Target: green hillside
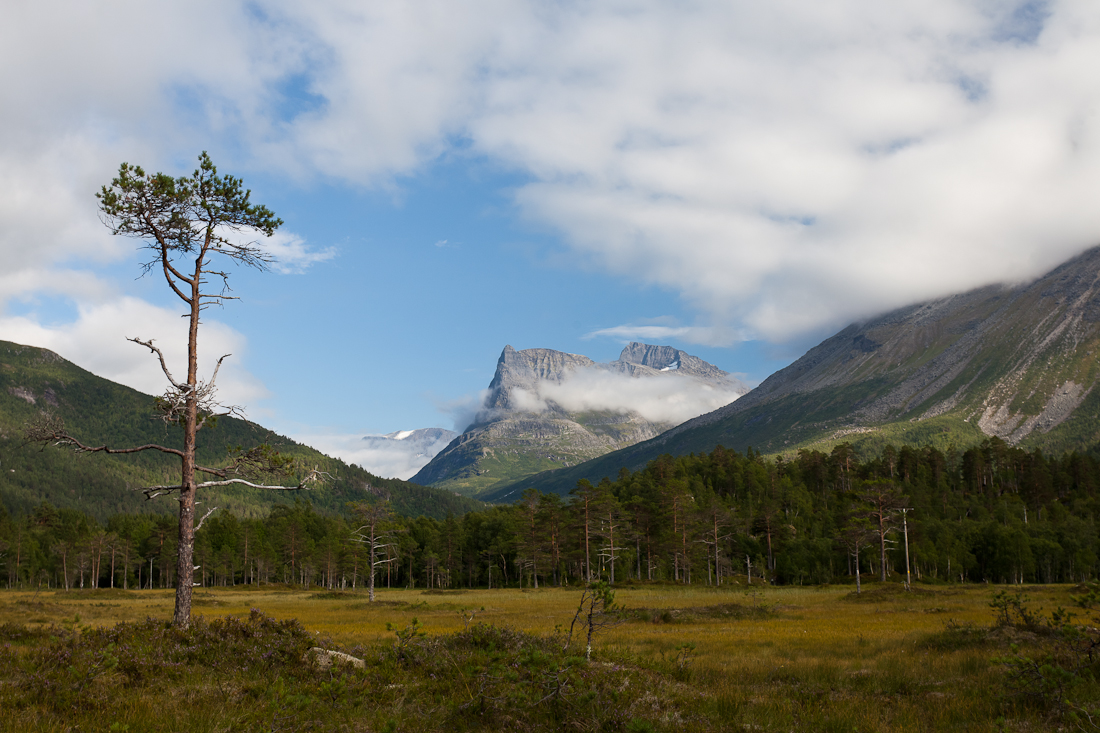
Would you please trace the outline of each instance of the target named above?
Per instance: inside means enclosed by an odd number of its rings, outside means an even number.
[[[23,425],[47,412],[61,418],[76,437],[93,445],[131,446],[154,442],[172,446],[181,443],[181,429],[163,424],[152,412],[153,397],[93,375],[47,350],[0,341],[0,501],[9,512],[23,515],[45,501],[57,507],[77,509],[102,521],[112,514],[127,512],[175,513],[176,504],[169,496],[147,501],[138,489],[148,485],[178,481],[179,459],[152,450],[126,457],[75,453],[67,449],[29,444],[23,438]],[[327,471],[334,479],[322,488],[300,492],[275,492],[244,488],[206,489],[199,497],[205,506],[215,506],[241,517],[262,516],[275,504],[292,504],[297,496],[325,513],[344,513],[346,503],[379,494],[389,495],[396,510],[407,516],[427,515],[443,519],[449,511],[458,515],[480,507],[481,503],[447,492],[395,479],[383,479],[244,420],[222,417],[214,428],[198,432],[198,462],[207,465],[225,465],[228,448],[264,443]]]

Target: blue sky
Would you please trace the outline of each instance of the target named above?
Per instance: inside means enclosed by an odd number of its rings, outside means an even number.
[[[853,319],[991,282],[1027,280],[1100,240],[1100,15],[1092,2],[862,1],[524,3],[520,2],[193,2],[177,7],[127,0],[96,6],[74,1],[47,5],[9,4],[0,12],[0,131],[0,339],[46,346],[97,373],[153,393],[161,388],[157,366],[124,336],[154,338],[179,358],[179,309],[157,278],[140,279],[135,242],[111,237],[97,217],[93,194],[126,161],[175,174],[189,173],[200,150],[208,150],[222,172],[238,175],[286,223],[271,245],[282,261],[275,272],[237,274],[232,285],[242,299],[208,315],[202,347],[207,359],[233,352],[220,381],[225,400],[245,407],[250,418],[344,456],[359,435],[432,426],[451,427],[489,381],[503,346],[555,348],[609,361],[631,340],[675,345],[756,383]]]

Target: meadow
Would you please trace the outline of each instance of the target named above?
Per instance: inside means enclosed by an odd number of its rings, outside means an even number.
[[[564,641],[582,589],[378,590],[374,604],[362,592],[278,587],[197,588],[191,637],[166,628],[173,608],[171,590],[0,591],[0,710],[0,730],[493,730],[970,731],[1096,729],[1055,700],[1030,697],[1013,688],[1004,659],[1045,653],[1050,635],[1040,620],[1060,607],[1073,607],[1080,586],[930,586],[869,583],[857,597],[851,586],[787,587],[736,584],[715,588],[627,583],[616,588],[617,623],[597,630],[590,662],[577,635],[566,652]],[[320,668],[301,653],[311,645],[344,651],[366,660],[365,669]],[[1087,669],[1071,693],[1087,702],[1098,690]],[[1004,618],[997,628],[991,600],[1031,616]],[[1079,622],[1097,614],[1078,608]]]

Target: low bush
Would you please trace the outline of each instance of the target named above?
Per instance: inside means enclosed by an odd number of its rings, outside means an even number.
[[[994,609],[994,628],[1022,631],[1028,634],[1027,642],[1011,643],[1009,653],[994,660],[1005,669],[1005,687],[1008,696],[1040,708],[1082,730],[1100,730],[1100,629],[1090,625],[1075,623],[1075,615],[1060,607],[1048,615],[1028,605],[1028,598],[1021,590],[1012,594],[1002,590],[994,595],[989,605]],[[1100,625],[1100,618],[1092,620]]]
[[[366,663],[360,668],[338,662],[322,666],[308,650],[319,645],[331,647],[294,621],[277,621],[254,609],[246,618],[197,619],[184,631],[156,619],[97,629],[72,625],[31,630],[11,624],[0,626],[2,638],[25,644],[21,653],[8,644],[0,646],[0,708],[20,712],[0,722],[0,729],[100,729],[114,724],[118,730],[253,730],[530,730],[660,730],[662,716],[681,707],[686,694],[672,678],[602,657],[591,662],[562,646],[560,638],[538,636],[506,627],[477,622],[456,633],[428,636],[418,620],[391,626],[392,643],[345,650]],[[705,730],[700,720],[685,729]],[[677,720],[691,720],[677,712]]]

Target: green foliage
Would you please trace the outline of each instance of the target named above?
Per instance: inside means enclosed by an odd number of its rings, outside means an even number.
[[[250,192],[244,189],[241,180],[232,176],[219,176],[210,156],[204,151],[199,157],[199,166],[190,177],[173,178],[163,173],[147,174],[141,167],[123,163],[116,178],[96,194],[100,209],[113,234],[148,239],[147,247],[157,253],[155,262],[159,262],[161,248],[167,248],[172,258],[202,250],[205,238],[214,238],[210,252],[226,254],[250,266],[262,268],[270,261],[252,245],[243,245],[221,233],[222,227],[233,231],[248,227],[270,237],[282,223],[267,207],[250,203]]]
[[[1071,596],[1071,600],[1080,607],[1086,609],[1091,609],[1100,605],[1100,582],[1088,582],[1082,584],[1083,590],[1082,594]]]
[[[662,717],[683,705],[671,678],[622,663],[592,665],[561,650],[554,640],[478,622],[455,634],[426,637],[416,621],[408,625],[399,645],[348,649],[366,665],[318,668],[306,652],[319,641],[294,621],[276,621],[255,610],[247,618],[195,619],[187,631],[154,620],[102,629],[50,630],[50,636],[35,635],[32,645],[14,656],[1,646],[0,703],[9,714],[6,723],[52,729],[109,727],[113,730],[172,730],[208,728],[202,717],[215,710],[220,727],[230,721],[239,730],[530,730],[659,730]],[[409,690],[416,690],[416,704],[404,704]],[[651,703],[654,693],[664,701],[660,707]],[[700,720],[686,729],[704,730]]]
[[[586,586],[583,591],[563,646],[563,650],[568,650],[572,643],[575,631],[585,639],[585,659],[590,660],[593,649],[592,642],[599,630],[622,623],[624,619],[624,608],[615,602],[615,593],[607,582],[597,581]]]
[[[1041,609],[1035,610],[1026,607],[1027,598],[1018,592],[1014,598],[1001,591],[990,604],[995,609],[995,625],[1027,631],[1034,635],[1029,644],[1016,643],[1010,644],[1010,653],[994,660],[1005,669],[1005,686],[1008,696],[1036,706],[1082,730],[1100,730],[1100,630],[1093,626],[1074,623],[1074,615],[1060,608],[1046,617]]]
[[[804,448],[796,456],[767,458],[750,449],[745,454],[719,447],[707,454],[661,457],[638,471],[620,470],[615,480],[579,484],[571,503],[533,490],[524,492],[517,505],[488,507],[480,511],[396,519],[375,584],[450,592],[460,587],[537,587],[587,582],[589,565],[593,579],[615,584],[660,582],[723,585],[855,583],[857,566],[863,579],[883,576],[878,522],[866,500],[882,492],[908,499],[907,529],[913,593],[928,584],[955,582],[1025,583],[1084,582],[1100,572],[1100,462],[1077,452],[1055,456],[1008,445],[994,437],[964,451],[888,446],[862,459],[850,444],[838,444],[829,454]],[[284,445],[271,450],[337,475],[333,486],[279,498],[283,501],[240,508],[226,492],[205,499],[218,508],[196,536],[196,563],[202,584],[270,583],[319,584],[332,591],[366,586],[368,553],[349,539],[357,527],[348,515],[348,500],[411,504],[417,487],[384,482],[357,469]],[[0,517],[0,580],[19,586],[103,586],[148,587],[151,573],[157,587],[171,586],[175,532],[159,518],[130,511],[106,514],[106,521],[76,508],[39,502]],[[886,582],[904,582],[906,558],[900,515],[888,505],[884,512]],[[1082,585],[1081,603],[1094,603],[1095,592]],[[425,488],[424,502],[447,507]],[[102,559],[95,574],[89,558]],[[227,419],[216,433],[234,426]]]
[[[1026,605],[1029,601],[1028,595],[1018,590],[1013,593],[1003,590],[995,593],[989,604],[994,611],[995,626],[1006,627],[1010,626],[1035,631],[1042,628],[1044,620],[1041,610],[1033,610]]]
[[[19,682],[23,703],[40,709],[51,715],[64,715],[73,709],[96,713],[111,712],[110,696],[90,693],[90,688],[118,690],[182,681],[197,673],[220,674],[258,673],[302,665],[302,655],[311,644],[311,636],[294,621],[277,622],[254,609],[248,619],[240,620],[230,617],[208,622],[199,616],[186,631],[152,619],[138,624],[120,624],[112,628],[51,629],[49,642],[33,649],[26,659]]]
[[[176,508],[170,499],[147,501],[135,488],[179,481],[179,459],[152,451],[126,456],[80,455],[67,451],[26,444],[22,436],[23,426],[46,410],[61,419],[75,436],[94,445],[133,446],[154,443],[180,447],[183,433],[179,426],[165,424],[156,416],[151,397],[98,377],[45,350],[0,341],[0,503],[12,514],[28,515],[45,500],[55,507],[76,509],[103,522],[118,513],[174,514]],[[224,416],[213,429],[209,424],[197,434],[197,460],[202,466],[223,467],[245,452],[240,446],[266,446],[256,467],[290,469],[290,479],[297,478],[296,468],[318,468],[334,478],[328,485],[305,494],[318,509],[330,515],[343,514],[345,503],[381,494],[389,496],[396,512],[405,516],[428,515],[442,520],[449,512],[458,515],[483,506],[480,502],[396,479],[384,479],[246,421]],[[202,500],[243,517],[263,517],[273,506],[291,504],[295,499],[291,492],[273,492],[244,488],[205,489]]]
[[[415,616],[404,628],[398,628],[390,623],[385,624],[387,631],[393,631],[397,639],[393,647],[402,655],[408,648],[413,643],[418,639],[422,638],[427,635],[423,630],[423,626]]]

